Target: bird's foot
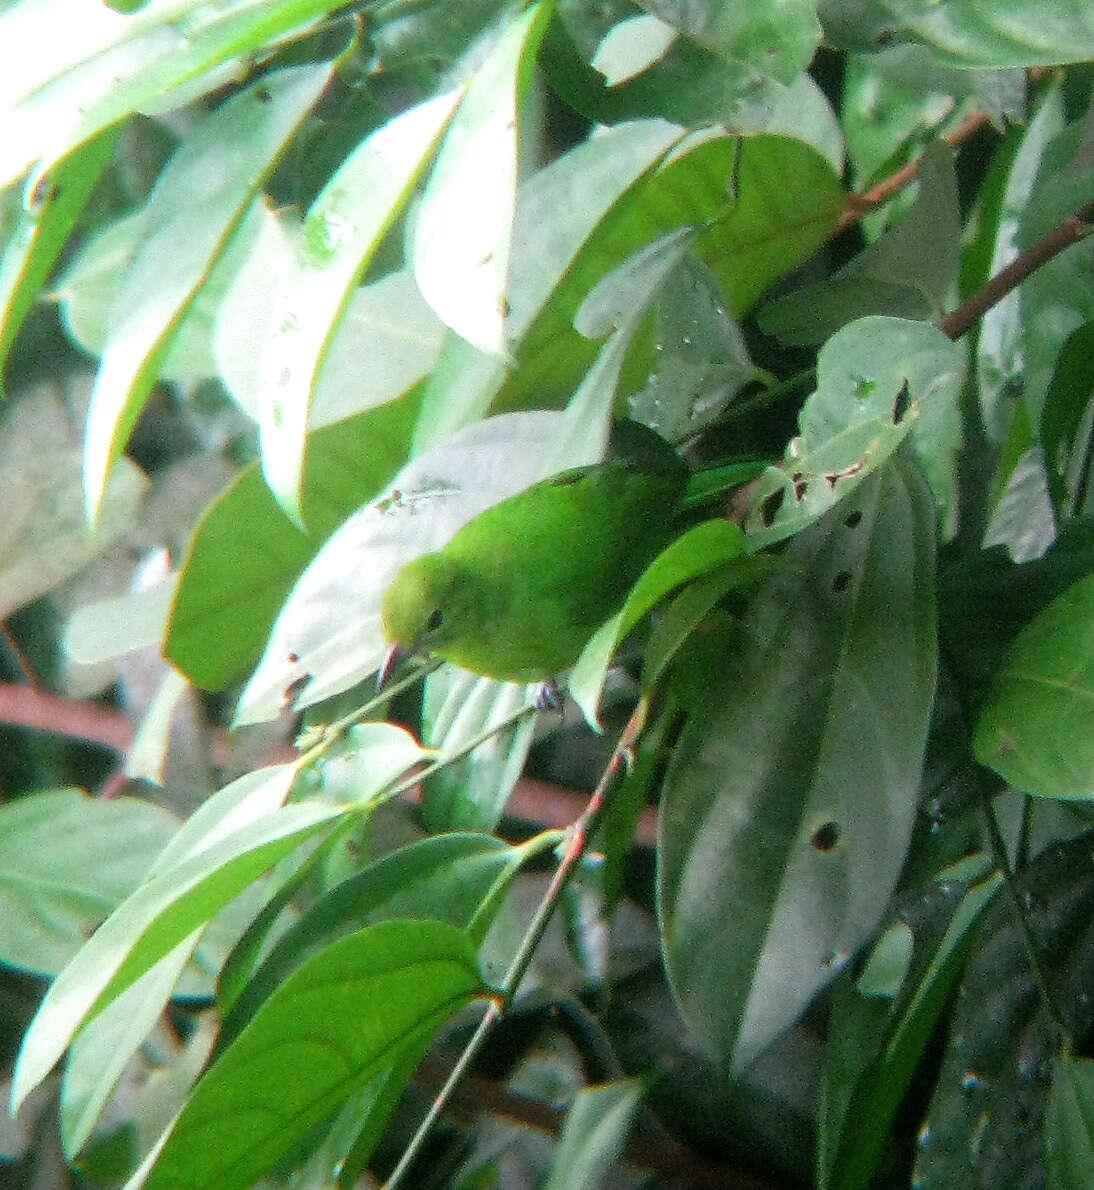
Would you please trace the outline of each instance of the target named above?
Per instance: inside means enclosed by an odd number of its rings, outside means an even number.
[[[563,700],[561,693],[556,682],[552,677],[539,684],[534,697],[533,704],[537,711],[557,710],[563,723],[565,719]]]

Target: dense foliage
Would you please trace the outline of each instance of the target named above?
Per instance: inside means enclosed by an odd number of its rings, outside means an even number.
[[[242,1190],[255,1185],[576,1186],[1067,1187],[1094,1186],[1094,815],[1094,7],[1085,1],[728,0],[151,0],[10,0],[0,5],[0,356],[4,379],[0,780],[0,1014],[15,1118],[2,1136],[13,1176],[41,1184]],[[381,596],[400,566],[539,478],[600,460],[634,421],[670,442],[692,472],[673,538],[562,679],[564,706],[542,710],[536,690],[437,664],[406,668],[378,695]],[[534,602],[514,600],[509,633],[538,631]],[[592,541],[593,504],[575,514],[574,539]],[[500,569],[484,578],[513,592],[523,577]]]

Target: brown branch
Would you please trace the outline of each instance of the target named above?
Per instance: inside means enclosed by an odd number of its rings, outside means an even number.
[[[93,701],[68,699],[27,685],[0,683],[0,723],[26,727],[62,734],[123,751],[131,746],[134,733],[133,725],[127,716]]]
[[[889,176],[865,193],[849,195],[849,207],[841,217],[837,226],[837,233],[842,232],[882,205],[909,184],[917,176],[921,158],[916,158]],[[956,147],[970,138],[988,123],[991,117],[985,112],[975,112],[964,120],[944,138],[952,147]]]
[[[25,685],[0,682],[0,726],[9,725],[46,731],[127,752],[136,731],[127,714],[90,700],[74,700]],[[537,823],[547,828],[562,828],[571,823],[584,807],[587,797],[583,792],[523,776],[518,782],[506,807],[507,816]],[[650,808],[640,817],[634,840],[641,845],[654,846],[657,838],[657,814]],[[213,761],[218,764],[224,764],[229,756],[231,735],[218,727],[212,734]],[[263,763],[291,762],[299,753],[288,745],[273,749]],[[420,790],[412,789],[404,796],[411,802],[420,800]]]
[[[575,790],[532,778],[522,777],[518,781],[506,806],[506,817],[529,820],[548,828],[563,828],[572,823],[585,805],[587,795]],[[655,810],[647,809],[640,818],[635,833],[635,843],[645,846],[656,846],[658,831],[658,818]]]
[[[1094,229],[1094,203],[1089,203],[1039,239],[940,321],[939,328],[953,340],[958,339],[992,307],[1034,272],[1062,251],[1081,240]]]

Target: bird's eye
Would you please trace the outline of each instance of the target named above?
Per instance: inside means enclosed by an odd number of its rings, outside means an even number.
[[[440,627],[443,621],[443,613],[441,609],[435,609],[428,618],[426,625],[427,631],[435,631]]]

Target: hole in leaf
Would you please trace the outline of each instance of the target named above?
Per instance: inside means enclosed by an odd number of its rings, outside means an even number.
[[[852,576],[849,571],[841,571],[834,578],[832,584],[832,591],[839,593],[846,589],[850,582]]]
[[[837,848],[841,835],[839,824],[834,821],[828,821],[820,826],[813,834],[810,841],[812,846],[817,850],[823,853],[829,853]]]
[[[801,472],[796,472],[792,477],[795,499],[800,502],[804,497],[808,489],[808,485]]]
[[[785,498],[785,488],[780,488],[764,500],[760,506],[760,518],[764,527],[769,527],[773,524],[775,517]]]
[[[435,609],[430,615],[426,624],[427,631],[434,631],[438,629],[443,622],[443,611],[440,609]]]
[[[910,403],[909,394],[909,385],[906,378],[895,397],[892,419],[895,426],[899,424],[907,412]]]
[[[825,473],[825,478],[832,489],[839,479],[848,478],[858,474],[863,470],[869,458],[869,452],[858,461],[840,470]]]
[[[847,516],[844,523],[847,528],[854,528],[861,522],[862,514],[860,510],[855,510]]]

